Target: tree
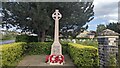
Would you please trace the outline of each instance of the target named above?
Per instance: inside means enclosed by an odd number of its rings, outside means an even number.
[[[104,24],[100,24],[98,25],[97,26],[97,31],[96,29],[97,34],[98,34],[107,28],[106,27]]]
[[[14,2],[16,3],[4,3],[3,6],[3,11],[5,15],[3,18],[3,21],[4,19],[5,23],[9,23],[13,25],[14,26],[18,25],[17,26],[18,29],[22,29],[23,32],[28,31],[35,33],[39,34],[38,35],[38,41],[42,41],[43,42],[45,38],[45,33],[47,29],[48,31],[50,25],[51,26],[52,24],[50,19],[51,19],[47,11],[46,10],[48,6],[49,5],[45,5],[45,3],[39,4],[41,3],[27,3],[19,2],[21,3]],[[9,12],[11,13],[8,13]]]
[[[111,23],[107,25],[107,29],[110,29],[120,34],[120,23],[116,22],[118,23],[113,23],[115,22]]]
[[[81,3],[71,3],[71,6],[68,8],[71,8],[69,12],[67,13],[71,13],[67,16],[69,17],[63,18],[66,20],[63,20],[63,22],[66,21],[64,24],[60,24],[63,25],[61,31],[61,32],[64,36],[68,38],[68,36],[71,36],[72,38],[76,38],[76,37],[81,31],[82,28],[83,30],[82,26],[91,21],[94,17],[93,18],[94,12],[93,11],[94,5],[92,5],[92,2],[86,2],[88,3],[84,2],[79,2]]]
[[[3,17],[3,19],[4,23],[2,24],[12,24],[14,26],[18,26],[16,27],[23,30],[21,31],[30,31],[34,33],[37,33],[38,35],[38,40],[40,41],[44,41],[46,34],[49,35],[53,34],[53,30],[52,28],[54,28],[54,21],[51,17],[52,12],[53,13],[55,9],[59,9],[61,14],[62,14],[63,18],[60,21],[60,26],[61,34],[66,33],[66,34],[69,33],[68,35],[73,36],[73,37],[78,36],[76,35],[80,33],[79,32],[82,26],[89,22],[94,18],[93,15],[94,15],[92,2],[72,2],[74,3],[70,2],[66,2],[60,3],[62,2],[55,2],[57,3],[53,2],[48,3],[46,2],[40,2],[42,3],[38,2],[34,3],[35,2],[12,2],[8,3],[4,3],[2,4],[3,6],[3,10],[2,10],[4,14]],[[73,31],[69,32],[67,31],[71,29],[71,30]],[[52,32],[47,32],[51,30]]]

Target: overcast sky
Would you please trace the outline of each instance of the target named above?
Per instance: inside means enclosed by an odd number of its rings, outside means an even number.
[[[96,30],[97,25],[100,24],[108,24],[112,22],[117,22],[118,20],[118,1],[120,0],[107,0],[109,1],[101,0],[94,0],[94,4],[93,2],[94,6],[94,14],[95,12],[94,19],[90,22],[88,23],[89,27],[88,30]]]

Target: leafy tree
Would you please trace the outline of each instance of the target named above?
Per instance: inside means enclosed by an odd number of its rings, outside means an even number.
[[[107,28],[106,27],[104,24],[100,24],[98,25],[97,26],[97,31],[96,29],[97,34],[98,34]]]
[[[113,23],[115,22],[109,24],[108,23],[107,28],[112,30],[120,34],[120,23],[116,22],[118,23]]]
[[[49,2],[51,3],[43,2],[8,2],[10,3],[5,3],[1,4],[3,5],[2,12],[3,10],[3,27],[5,23],[6,25],[6,27],[10,28],[8,24],[12,24],[10,25],[15,26],[19,29],[22,29],[23,32],[28,31],[39,34],[38,35],[38,40],[40,41],[44,41],[46,35],[53,35],[54,21],[51,17],[51,14],[56,10],[54,9],[59,9],[61,14],[63,18],[60,21],[60,33],[64,35],[65,32],[67,36],[68,35],[71,35],[69,36],[76,37],[79,33],[80,31],[82,26],[91,21],[94,17],[93,18],[94,13],[93,11],[94,5],[92,5],[92,2],[61,2]],[[68,31],[71,30],[73,31]]]

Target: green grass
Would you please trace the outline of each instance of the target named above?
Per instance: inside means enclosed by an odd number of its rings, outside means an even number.
[[[88,46],[93,46],[97,48],[98,48],[98,42],[94,40],[90,40],[88,41],[80,42],[80,41],[76,43]]]

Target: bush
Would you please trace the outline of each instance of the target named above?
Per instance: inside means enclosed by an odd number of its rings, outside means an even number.
[[[29,39],[27,35],[17,35],[16,38],[15,42],[28,42],[28,38]]]
[[[52,42],[31,42],[33,43],[28,43],[27,47],[27,51],[28,53],[26,54],[32,55],[36,55],[45,54],[49,55],[51,52],[51,48]],[[67,43],[61,43],[62,47],[63,54],[67,54]]]
[[[62,48],[62,52],[63,56],[64,54],[68,54],[68,43],[66,42],[61,42]]]
[[[70,55],[73,60],[74,63],[78,68],[82,66],[94,66],[92,67],[97,66],[98,66],[98,61],[99,63],[98,56],[98,52],[97,48],[90,46],[86,46],[78,44],[70,43],[68,45],[68,51]]]
[[[1,50],[2,54],[2,67],[6,67],[5,68],[8,66],[15,66],[17,63],[21,58],[23,56],[26,49],[25,50],[26,45],[25,47],[26,43],[23,42],[19,42],[19,43],[5,44],[1,46],[0,45],[0,49],[3,49]]]
[[[50,50],[52,43],[50,42],[44,43],[46,42],[34,42],[30,43],[26,46],[28,46],[27,51],[29,55],[35,55],[46,54],[50,54]]]
[[[16,38],[16,40],[14,41],[19,42],[37,42],[38,41],[38,37],[37,36],[33,36],[23,35],[17,35]]]

